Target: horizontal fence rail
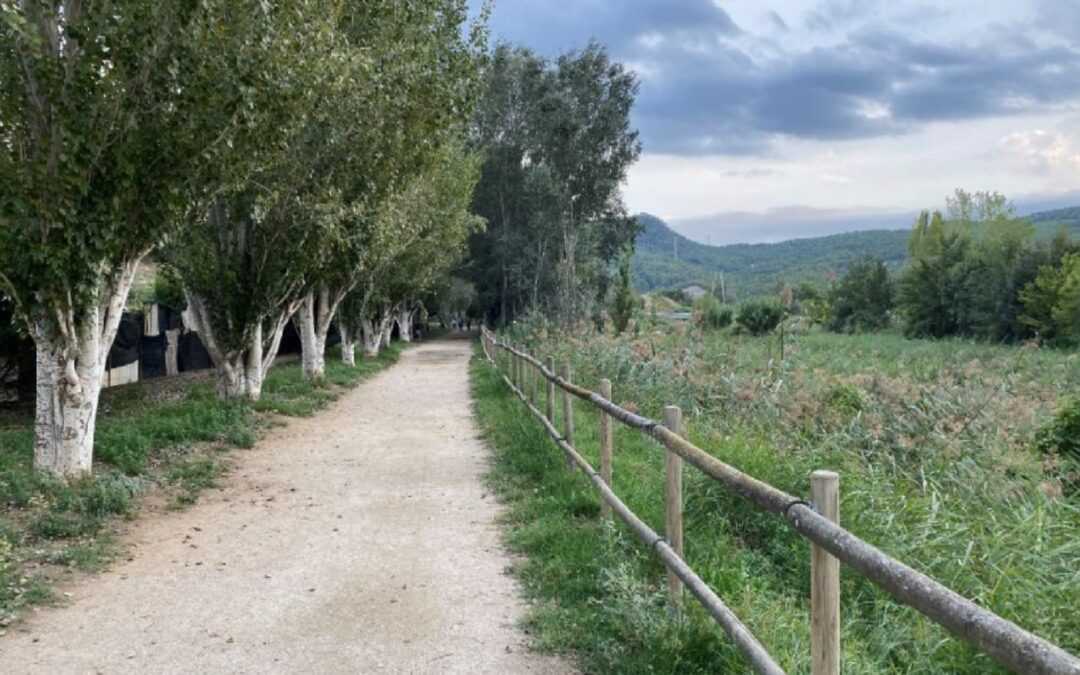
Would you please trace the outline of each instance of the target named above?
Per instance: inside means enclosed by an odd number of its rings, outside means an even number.
[[[573,384],[530,355],[500,340],[485,328],[481,334],[485,355],[497,366],[497,349],[512,356],[511,372],[527,363],[549,383],[549,393],[556,388],[587,402],[624,424],[649,436],[696,468],[761,509],[782,517],[793,530],[843,563],[853,568],[902,603],[912,607],[962,640],[970,644],[1013,672],[1028,675],[1080,675],[1080,660],[1063,649],[980,606],[926,575],[907,566],[817,512],[812,505],[728,465],[657,422],[624,409],[597,393]],[[582,460],[538,409],[531,405],[511,379],[503,377],[542,422],[564,452],[582,467],[604,495],[617,499],[600,477]],[[727,634],[736,639],[721,620]],[[670,552],[683,566],[681,558]]]

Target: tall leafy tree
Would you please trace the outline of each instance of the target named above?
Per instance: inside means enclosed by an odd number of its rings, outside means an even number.
[[[554,224],[561,248],[559,255],[558,313],[567,325],[581,316],[584,308],[579,281],[579,269],[582,258],[591,259],[599,255],[604,223],[610,223],[625,213],[619,191],[629,168],[639,157],[641,148],[637,132],[630,127],[630,115],[639,86],[636,77],[621,64],[610,60],[604,47],[594,42],[581,51],[563,55],[558,59],[556,67],[547,73],[542,89],[530,160],[549,169],[556,192],[560,211]]]
[[[96,413],[106,359],[140,260],[172,229],[183,183],[195,163],[212,159],[242,122],[245,99],[238,98],[215,110],[211,134],[194,134],[191,121],[205,119],[208,108],[199,73],[209,62],[237,56],[211,32],[192,40],[194,21],[224,21],[225,2],[177,2],[46,0],[18,0],[0,3],[0,292],[9,297],[37,349],[37,397],[35,431],[35,467],[66,476],[85,474],[91,469]]]
[[[321,179],[338,187],[352,215],[342,221],[341,235],[327,242],[326,260],[312,276],[312,285],[300,304],[298,320],[303,347],[303,373],[312,380],[324,377],[326,340],[341,303],[358,286],[368,266],[369,249],[381,236],[377,214],[384,201],[401,191],[435,162],[444,145],[454,141],[471,115],[478,92],[478,58],[485,46],[485,14],[467,28],[468,4],[465,0],[392,1],[375,3],[350,3],[338,30],[351,49],[361,52],[368,61],[363,82],[359,83],[343,131],[342,155],[326,167]]]
[[[844,276],[830,290],[830,315],[827,323],[830,330],[849,333],[879,330],[887,326],[894,303],[894,288],[887,266],[879,259],[867,258],[852,264]]]
[[[473,208],[489,222],[487,232],[471,239],[469,264],[461,271],[473,281],[490,317],[505,321],[530,307],[558,313],[567,321],[582,317],[590,302],[602,311],[617,257],[638,233],[637,222],[627,217],[618,193],[627,170],[640,154],[637,134],[629,125],[629,114],[637,93],[637,79],[620,64],[610,60],[603,48],[594,43],[579,52],[571,52],[550,63],[525,49],[500,45],[485,63],[485,90],[473,125],[472,140],[486,156]]]
[[[463,257],[469,236],[483,227],[483,220],[471,213],[470,207],[479,169],[478,158],[465,152],[459,144],[450,144],[442,150],[431,167],[412,181],[407,188],[387,201],[380,215],[381,220],[390,224],[389,229],[400,234],[402,245],[396,247],[396,254],[384,261],[386,268],[374,275],[353,294],[362,298],[358,304],[355,299],[348,303],[351,314],[342,317],[341,324],[349,335],[362,334],[366,354],[373,355],[384,344],[393,326],[397,324],[402,339],[408,341],[411,335],[413,318],[420,309],[419,299],[429,293]]]
[[[247,99],[243,125],[215,162],[205,163],[189,182],[183,228],[166,246],[163,256],[182,281],[192,322],[206,346],[217,371],[220,397],[259,399],[265,372],[276,356],[286,324],[298,306],[311,269],[316,266],[326,241],[347,213],[338,193],[316,179],[317,167],[335,160],[334,149],[341,141],[335,126],[360,64],[336,42],[334,32],[340,4],[334,0],[296,0],[269,5],[253,0],[229,3],[228,20],[221,24],[196,24],[192,30],[228,37],[235,63],[224,62],[202,74],[218,100]]]

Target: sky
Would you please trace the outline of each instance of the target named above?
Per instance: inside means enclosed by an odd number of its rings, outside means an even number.
[[[694,238],[720,243],[806,236],[856,227],[859,219],[899,218],[921,209],[939,207],[954,188],[1000,191],[1022,203],[1080,203],[1080,0],[552,0],[495,0],[492,39],[524,44],[549,57],[582,46],[594,37],[639,75],[641,86],[633,121],[641,133],[643,152],[624,189],[629,209],[657,214]]]

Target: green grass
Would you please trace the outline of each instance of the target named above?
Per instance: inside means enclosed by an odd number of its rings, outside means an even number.
[[[966,342],[913,342],[895,335],[841,336],[816,333],[790,335],[782,362],[775,339],[665,329],[634,338],[564,337],[522,326],[514,340],[529,343],[534,354],[572,360],[576,381],[595,389],[600,376],[613,380],[615,402],[657,419],[667,403],[682,406],[694,441],[727,462],[790,493],[806,496],[810,472],[827,467],[842,474],[842,522],[856,534],[1002,615],[1078,654],[1080,647],[1080,505],[1061,493],[1032,445],[1064,395],[1080,386],[1080,364],[1075,353],[1009,348]],[[510,504],[509,542],[528,557],[519,572],[538,608],[531,619],[541,646],[577,654],[588,672],[744,672],[728,643],[692,603],[684,617],[670,617],[660,595],[664,575],[622,528],[604,529],[593,515],[597,502],[583,477],[568,477],[556,450],[486,366],[477,364],[473,372],[478,414],[496,452],[493,482]],[[807,544],[776,517],[761,513],[690,468],[686,477],[687,559],[791,673],[809,672],[809,558]],[[850,570],[843,571],[843,644],[845,673],[995,673],[996,666],[914,612],[899,605]],[[616,431],[615,488],[636,513],[662,532],[663,468],[660,448],[628,429]],[[596,414],[577,404],[577,447],[596,464]]]
[[[359,361],[356,369],[343,365],[336,350],[327,355],[326,380],[315,385],[304,380],[299,363],[288,363],[273,368],[264,382],[264,399],[254,404],[218,401],[212,383],[203,378],[178,378],[153,381],[106,391],[102,396],[95,440],[94,476],[67,484],[32,471],[33,441],[31,410],[7,412],[0,419],[0,623],[25,606],[51,601],[48,575],[27,575],[26,570],[43,564],[89,571],[101,570],[117,551],[108,527],[117,518],[131,517],[138,512],[140,495],[150,489],[163,488],[177,509],[194,504],[203,490],[216,487],[230,464],[226,454],[231,449],[252,447],[260,434],[271,425],[271,415],[310,416],[366,378],[398,361],[403,347],[396,344],[373,359]]]

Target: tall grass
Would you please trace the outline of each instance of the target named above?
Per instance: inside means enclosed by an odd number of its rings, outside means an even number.
[[[593,389],[601,376],[613,380],[615,401],[657,419],[664,404],[679,404],[688,414],[691,439],[727,462],[792,494],[807,495],[809,472],[825,467],[842,473],[841,523],[863,538],[998,613],[1076,653],[1080,648],[1080,507],[1058,493],[1032,444],[1035,434],[1053,412],[1057,398],[1080,383],[1075,354],[998,347],[966,342],[912,342],[896,336],[840,336],[813,333],[795,336],[782,363],[772,338],[669,332],[632,339],[564,338],[534,326],[514,336],[538,354],[572,360],[576,381]],[[809,546],[776,517],[762,513],[689,468],[686,486],[688,559],[791,672],[808,672]],[[847,673],[998,673],[996,666],[908,608],[899,606],[853,571],[843,571],[844,668]],[[662,524],[663,475],[660,449],[623,428],[616,436],[615,490],[656,528]],[[680,669],[664,672],[722,671],[730,655],[723,640],[709,642],[708,655],[692,649],[679,654]],[[576,417],[578,446],[596,461],[596,413],[580,405]],[[501,456],[514,452],[497,435],[507,421],[479,407]],[[659,568],[637,565],[630,586],[652,589],[660,582]],[[595,537],[591,553],[600,556],[614,534]],[[598,672],[626,672],[621,664],[596,662]],[[541,559],[560,547],[522,549]],[[477,394],[507,397],[495,382]],[[590,604],[567,613],[582,622],[576,614],[603,611]],[[550,643],[580,650],[581,646],[543,637]],[[636,636],[647,643],[660,637]]]

